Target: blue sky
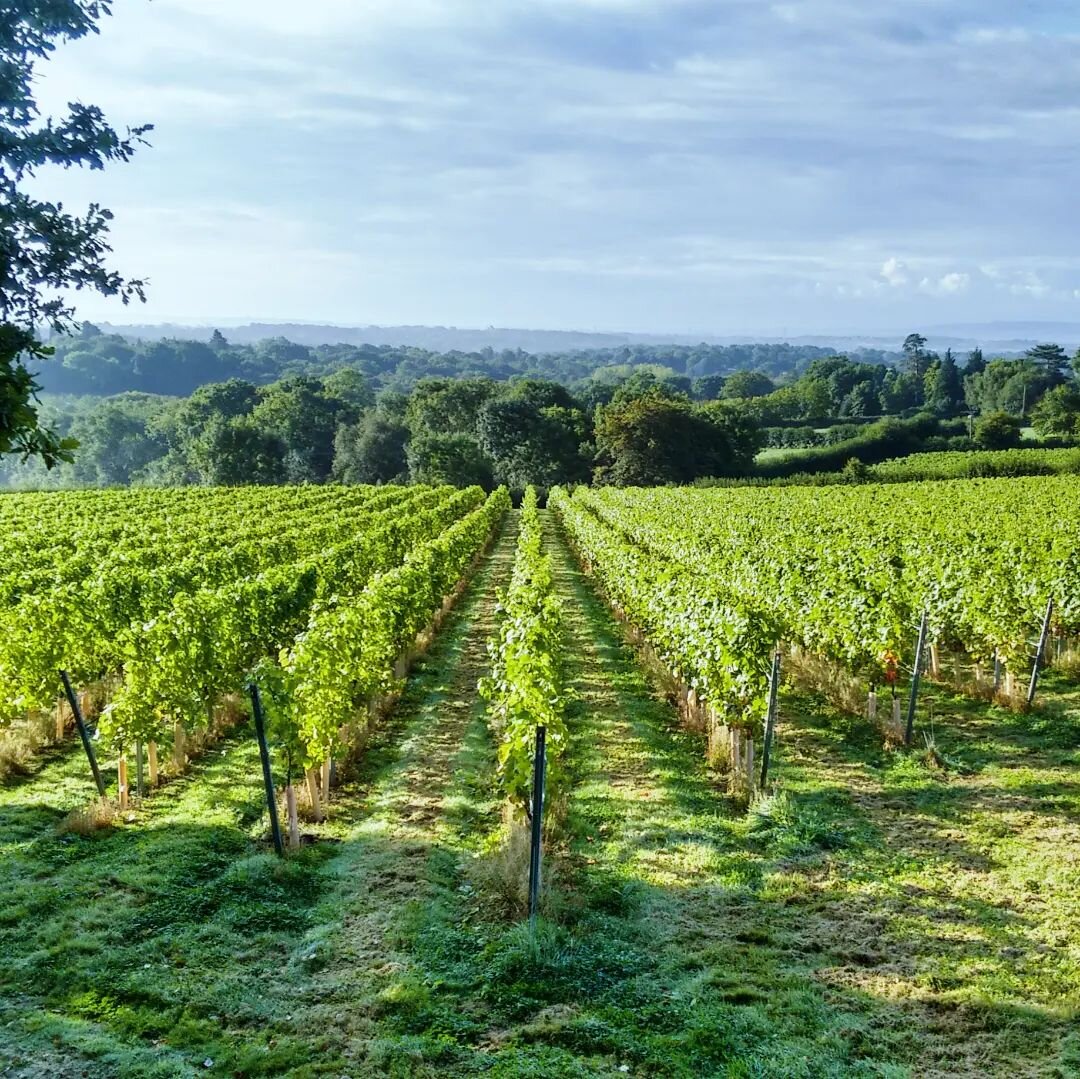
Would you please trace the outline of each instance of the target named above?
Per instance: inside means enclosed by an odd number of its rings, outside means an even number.
[[[74,204],[96,198],[114,209],[116,262],[122,271],[151,278],[150,303],[132,311],[87,297],[79,308],[87,317],[117,321],[264,319],[761,334],[890,331],[957,321],[1080,318],[1080,17],[1058,0],[711,0],[118,0],[99,37],[65,46],[42,68],[41,99],[52,108],[74,98],[101,104],[115,124],[156,123],[152,144],[129,166],[49,177],[42,187]]]

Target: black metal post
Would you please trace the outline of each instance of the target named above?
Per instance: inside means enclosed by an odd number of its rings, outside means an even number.
[[[546,726],[538,725],[536,732],[536,739],[533,776],[531,821],[531,841],[529,871],[529,920],[534,923],[537,916],[541,871],[542,820],[544,800],[544,789],[546,769]]]
[[[927,632],[927,613],[925,609],[921,618],[914,662],[913,666],[905,735],[905,744],[910,746],[913,736],[915,713],[923,659],[923,655]]]
[[[760,789],[765,790],[771,756],[771,748],[773,739],[778,703],[778,692],[780,672],[780,651],[778,647],[774,654],[771,673],[767,713],[764,734],[760,782]]]
[[[271,769],[271,764],[265,730],[264,718],[259,689],[255,682],[249,685],[253,708],[253,713],[262,766],[263,776],[270,818],[272,837],[276,853],[281,856],[284,852]]]
[[[66,670],[59,671],[67,699],[73,713],[75,720],[93,775],[101,799],[107,798],[105,785],[98,766],[89,733],[87,728],[75,693]]]
[[[1030,680],[1026,699],[1026,703],[1030,707],[1033,703],[1036,693],[1040,666],[1046,646],[1053,610],[1053,598],[1051,597],[1048,601],[1041,629],[1038,645],[1034,656]]]

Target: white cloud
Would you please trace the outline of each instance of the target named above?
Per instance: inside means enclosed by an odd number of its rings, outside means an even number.
[[[1051,288],[1037,272],[1028,271],[1018,275],[1018,279],[1010,285],[1010,291],[1015,295],[1039,298],[1046,296],[1051,292]]]
[[[938,290],[945,294],[961,292],[967,289],[970,283],[970,278],[967,273],[955,272],[951,272],[941,277],[937,283]]]
[[[906,265],[896,257],[890,257],[881,265],[880,276],[886,280],[892,287],[903,287],[907,282]]]

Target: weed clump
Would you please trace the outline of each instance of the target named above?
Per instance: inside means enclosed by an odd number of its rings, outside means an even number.
[[[750,807],[748,833],[752,838],[766,842],[782,856],[810,853],[816,850],[831,850],[840,848],[848,842],[848,834],[824,813],[793,798],[786,791],[780,790],[755,801]]]

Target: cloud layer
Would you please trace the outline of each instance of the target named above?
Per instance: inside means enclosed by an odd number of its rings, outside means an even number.
[[[67,174],[47,184],[68,199],[100,198],[117,211],[116,250],[123,269],[152,277],[151,318],[245,316],[391,322],[490,323],[712,332],[855,331],[994,317],[1080,319],[1080,229],[1072,207],[1080,131],[1080,22],[1058,3],[957,0],[798,0],[770,5],[759,0],[511,0],[497,4],[472,0],[321,0],[304,6],[281,0],[123,0],[98,38],[62,48],[41,85],[50,107],[75,98],[100,103],[117,123],[155,122],[154,148],[107,174]],[[95,318],[111,313],[91,300],[85,310]]]

